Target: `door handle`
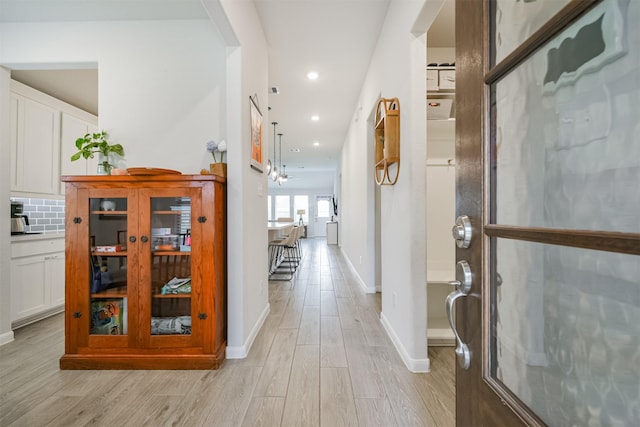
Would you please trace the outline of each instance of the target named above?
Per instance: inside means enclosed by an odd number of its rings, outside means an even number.
[[[455,352],[459,364],[463,369],[467,370],[470,365],[471,354],[467,344],[463,342],[457,330],[453,313],[453,308],[455,303],[459,298],[468,296],[471,289],[472,281],[472,275],[470,267],[467,261],[461,260],[456,264],[456,279],[462,279],[449,282],[449,284],[455,286],[456,290],[450,293],[446,299],[446,311],[450,326],[455,336],[456,342],[456,348]]]

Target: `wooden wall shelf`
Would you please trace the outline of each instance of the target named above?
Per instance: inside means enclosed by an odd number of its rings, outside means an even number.
[[[400,104],[398,98],[380,98],[376,109],[375,126],[375,167],[374,171],[377,185],[394,185],[397,181],[399,175],[400,165]]]

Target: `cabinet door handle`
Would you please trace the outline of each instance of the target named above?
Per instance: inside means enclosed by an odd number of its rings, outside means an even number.
[[[130,235],[129,240],[131,243],[135,243],[136,242],[136,238],[135,236],[131,236]]]
[[[148,240],[149,240],[147,236],[143,235],[142,237],[141,235],[141,241],[144,243],[148,242]]]

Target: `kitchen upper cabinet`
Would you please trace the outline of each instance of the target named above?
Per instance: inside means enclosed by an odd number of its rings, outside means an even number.
[[[25,86],[12,81],[11,110],[12,129],[11,154],[12,162],[11,169],[11,191],[17,192],[47,194],[59,194],[59,165],[58,161],[60,154],[60,111],[34,98],[39,98],[39,92]]]
[[[96,116],[16,81],[11,80],[10,120],[11,138],[11,192],[47,195],[64,194],[64,186],[60,182],[60,175],[88,175],[95,174],[97,167],[97,158],[71,162],[70,157],[77,151],[74,140],[88,133],[98,132],[98,120]]]

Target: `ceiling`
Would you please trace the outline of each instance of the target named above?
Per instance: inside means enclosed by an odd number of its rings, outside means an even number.
[[[332,187],[341,147],[354,112],[361,87],[387,11],[389,0],[254,0],[269,49],[269,99],[260,103],[269,107],[268,120],[264,127],[265,137],[272,141],[274,130],[271,122],[277,122],[276,132],[281,133],[282,149],[281,161],[291,179],[284,185],[289,188]],[[203,19],[208,16],[198,0],[47,0],[1,0],[0,22],[100,20]],[[65,85],[63,73],[72,71],[57,70],[49,74],[31,70],[11,73],[16,79],[86,110],[97,113],[97,70],[83,70],[72,77],[73,85]],[[446,0],[441,15],[432,25],[428,36],[429,46],[440,47],[453,46],[453,0]],[[309,80],[306,74],[312,70],[318,73],[317,80]],[[95,91],[78,84],[81,80],[90,85],[96,82]],[[272,87],[278,87],[279,94],[271,93]],[[273,148],[266,155],[273,161]],[[312,121],[312,115],[317,115],[320,120]]]

